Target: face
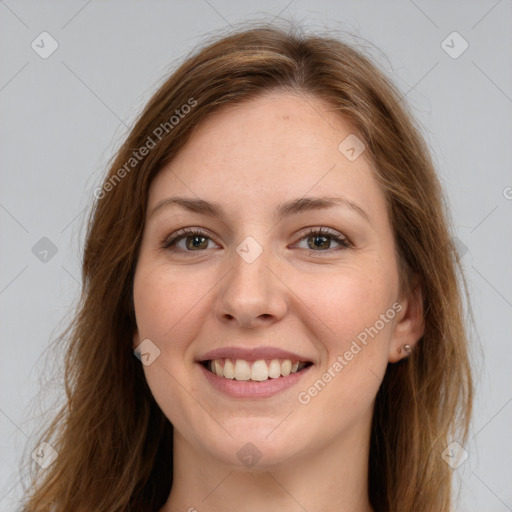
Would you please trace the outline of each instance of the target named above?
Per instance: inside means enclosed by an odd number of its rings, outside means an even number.
[[[156,176],[150,187],[147,216],[134,281],[134,299],[137,325],[134,348],[143,341],[149,355],[143,371],[157,403],[174,426],[176,438],[206,459],[236,466],[248,465],[246,455],[258,461],[258,467],[273,467],[308,458],[319,450],[361,441],[368,432],[374,400],[388,364],[397,360],[397,348],[403,343],[414,343],[405,321],[407,302],[400,294],[398,268],[386,201],[364,152],[354,160],[354,152],[339,144],[354,131],[344,119],[319,98],[275,92],[243,104],[226,108],[205,120],[179,155]]]

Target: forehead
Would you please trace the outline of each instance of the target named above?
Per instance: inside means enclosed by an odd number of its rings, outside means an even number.
[[[168,195],[188,195],[223,203],[238,208],[242,205],[245,214],[250,215],[253,210],[266,207],[271,210],[274,205],[292,197],[301,197],[307,195],[340,195],[364,205],[370,216],[378,218],[385,209],[384,195],[378,186],[369,160],[364,152],[352,162],[338,149],[340,143],[355,132],[351,124],[326,102],[314,96],[282,92],[273,92],[243,103],[227,106],[202,121],[184,148],[155,178],[150,188],[149,209]]]

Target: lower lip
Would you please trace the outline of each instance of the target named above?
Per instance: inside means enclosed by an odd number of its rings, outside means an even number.
[[[212,386],[221,392],[231,397],[238,398],[267,398],[273,396],[282,391],[291,387],[300,381],[309,371],[312,367],[311,365],[298,372],[293,373],[286,377],[281,377],[260,382],[251,380],[241,381],[220,377],[208,370],[201,364],[198,363],[205,377]]]

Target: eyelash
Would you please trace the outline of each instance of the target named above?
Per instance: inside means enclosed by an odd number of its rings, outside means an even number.
[[[196,253],[204,252],[204,250],[190,251],[176,248],[175,245],[182,239],[195,236],[199,236],[211,240],[207,233],[196,228],[182,228],[171,239],[165,238],[162,244],[162,248],[175,253]],[[342,246],[334,249],[335,250],[343,250],[352,247],[351,243],[346,238],[338,236],[337,232],[331,231],[329,228],[321,227],[319,228],[309,228],[309,230],[299,241],[299,242],[314,235],[327,237],[339,244]],[[310,252],[321,253],[332,253],[332,250],[319,250],[309,249]]]

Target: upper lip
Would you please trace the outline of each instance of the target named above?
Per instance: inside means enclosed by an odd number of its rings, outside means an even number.
[[[200,362],[217,359],[227,358],[234,359],[241,359],[252,362],[259,360],[286,359],[289,359],[293,361],[311,362],[311,359],[289,351],[267,346],[265,347],[244,348],[240,347],[224,347],[215,349],[200,356],[197,360]]]

